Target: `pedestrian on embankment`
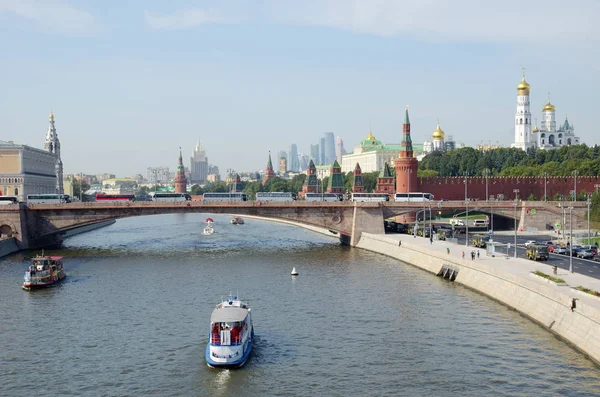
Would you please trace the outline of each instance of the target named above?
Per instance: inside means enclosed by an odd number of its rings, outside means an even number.
[[[481,251],[477,250],[477,259],[481,258],[480,257],[480,252]]]

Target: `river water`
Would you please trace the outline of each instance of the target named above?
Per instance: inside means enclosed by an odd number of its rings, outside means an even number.
[[[57,287],[28,293],[19,288],[32,251],[0,259],[0,396],[502,396],[597,396],[600,392],[600,370],[593,363],[545,330],[513,311],[477,293],[387,257],[339,245],[337,240],[292,226],[252,219],[240,226],[230,225],[226,216],[214,216],[216,234],[207,237],[201,234],[205,216],[189,214],[152,216],[119,220],[115,225],[66,239],[63,249],[51,253],[65,256],[66,281]],[[215,304],[231,291],[251,303],[256,336],[253,354],[243,369],[219,370],[207,367],[204,360],[210,316]],[[301,274],[294,279],[289,274],[294,265]]]

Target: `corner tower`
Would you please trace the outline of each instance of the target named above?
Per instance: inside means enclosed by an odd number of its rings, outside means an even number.
[[[44,146],[45,150],[56,155],[55,171],[56,177],[56,187],[55,189],[57,194],[64,194],[63,181],[63,166],[60,153],[60,142],[56,131],[54,119],[54,114],[51,112],[49,115],[49,124],[45,142]]]
[[[410,123],[408,109],[408,105],[405,110],[405,115],[402,133],[403,135],[401,144],[402,148],[397,159],[394,164],[396,172],[396,192],[401,193],[407,193],[413,191],[418,191],[417,180],[418,161],[413,154],[412,139],[410,133]]]
[[[311,159],[309,163],[308,167],[306,171],[306,177],[302,187],[302,194],[309,193],[318,193],[319,182],[316,173],[316,167],[312,159]]]
[[[185,175],[185,170],[183,165],[181,149],[180,147],[180,154],[178,162],[178,167],[174,181],[175,189],[175,193],[186,193],[187,185],[187,179]]]
[[[267,182],[269,180],[274,178],[275,177],[275,173],[272,164],[271,155],[269,151],[269,154],[268,161],[267,165],[263,179],[263,184]]]
[[[532,144],[531,140],[532,126],[532,121],[530,109],[530,86],[525,79],[525,73],[523,72],[521,81],[517,86],[517,103],[515,119],[515,138],[514,143],[510,146],[524,150],[527,150]]]
[[[353,185],[352,192],[360,193],[364,192],[364,183],[361,169],[359,164],[357,161],[355,168],[353,172]]]

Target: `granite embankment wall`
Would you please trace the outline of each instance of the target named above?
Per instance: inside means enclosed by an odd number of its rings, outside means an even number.
[[[458,258],[446,255],[442,250],[403,241],[400,246],[398,240],[386,236],[363,233],[357,247],[395,258],[437,275],[445,264],[459,270],[454,281],[484,294],[520,312],[566,340],[598,364],[600,360],[600,305],[585,297],[577,301],[576,310],[571,311],[570,306],[572,295],[572,289],[568,287],[559,287],[542,282],[533,277],[508,271],[498,262],[489,261],[490,265],[475,261],[462,261]]]
[[[12,238],[8,238],[0,240],[0,258],[11,254],[15,252],[19,251],[19,249],[14,238],[10,237]]]
[[[117,221],[113,220],[109,220],[107,221],[101,222],[76,228],[65,232],[64,236],[65,238],[69,237],[94,230],[107,226],[114,224]]]

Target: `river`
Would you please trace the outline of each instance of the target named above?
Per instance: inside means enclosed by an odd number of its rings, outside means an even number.
[[[0,396],[466,396],[597,396],[600,389],[600,369],[557,337],[514,311],[475,292],[384,256],[339,245],[337,240],[293,226],[247,218],[245,225],[230,225],[228,216],[214,215],[216,234],[202,236],[205,214],[147,216],[120,220],[111,226],[65,239],[63,249],[46,253],[65,256],[66,280],[57,287],[27,293],[19,287],[33,252],[17,253],[0,261]],[[210,315],[216,303],[231,292],[250,302],[257,339],[252,356],[243,368],[236,370],[209,369],[204,360]],[[301,273],[295,279],[289,275],[293,266]]]

